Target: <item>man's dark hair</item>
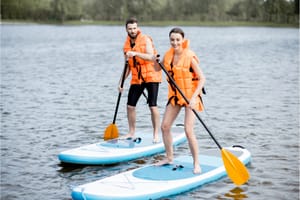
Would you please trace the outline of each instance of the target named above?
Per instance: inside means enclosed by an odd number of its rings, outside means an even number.
[[[138,20],[134,17],[132,17],[126,20],[126,26],[125,24],[126,28],[128,24],[131,24],[138,23]]]

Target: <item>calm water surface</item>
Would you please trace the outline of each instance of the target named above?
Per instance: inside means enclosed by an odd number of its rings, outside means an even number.
[[[124,64],[122,52],[122,47],[126,34],[123,26],[59,26],[37,25],[1,25],[1,189],[1,199],[6,200],[69,200],[72,187],[154,162],[161,157],[158,155],[109,166],[63,166],[56,157],[59,152],[86,144],[102,141],[103,131],[112,121],[118,93],[117,86]],[[206,109],[201,116],[222,146],[242,145],[252,152],[252,161],[248,168],[252,178],[247,184],[237,187],[227,178],[166,199],[178,200],[195,199],[245,199],[249,200],[282,199],[299,199],[299,29],[233,27],[224,28],[184,27],[187,38],[191,40],[191,47],[199,56],[203,70],[207,78],[206,88],[208,93],[204,98]],[[151,35],[161,56],[169,48],[168,33],[171,27],[142,27],[143,32]],[[141,99],[138,105],[137,122],[138,131],[151,129],[150,116],[145,100]],[[198,122],[195,128],[199,142],[200,151],[217,146]],[[121,133],[127,133],[126,105],[127,89],[121,100],[118,115],[117,124]],[[159,95],[159,107],[162,115],[166,101],[167,84],[162,82]],[[186,143],[176,148],[176,155],[185,155],[190,153]],[[177,123],[182,123],[182,112]],[[129,80],[125,82],[128,90]]]

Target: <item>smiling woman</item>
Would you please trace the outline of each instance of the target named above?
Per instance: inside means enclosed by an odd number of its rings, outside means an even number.
[[[195,116],[193,112],[195,108],[199,111],[203,111],[203,105],[201,99],[202,88],[204,87],[205,77],[199,65],[199,60],[194,52],[190,50],[188,44],[187,46],[188,41],[184,39],[184,32],[179,28],[173,28],[169,34],[169,38],[171,47],[165,54],[163,61],[165,67],[158,63],[168,77],[169,88],[167,105],[161,125],[162,129],[163,139],[166,151],[166,159],[157,164],[162,165],[174,162],[173,161],[173,151],[171,129],[173,123],[177,117],[182,107],[185,107],[185,115],[184,122],[185,132],[189,143],[192,156],[194,160],[193,164],[194,166],[193,172],[196,174],[201,173],[201,169],[198,157],[198,144],[197,139],[194,133],[194,128]]]

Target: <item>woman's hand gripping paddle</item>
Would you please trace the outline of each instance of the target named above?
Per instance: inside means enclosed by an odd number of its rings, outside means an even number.
[[[116,106],[113,120],[112,124],[109,125],[106,129],[104,133],[104,140],[108,140],[113,139],[119,137],[118,129],[115,123],[117,115],[119,105],[121,96],[122,94],[123,93],[119,92],[118,98]],[[121,83],[120,87],[123,88],[124,83],[128,65],[128,61],[126,59],[126,61],[123,72]]]
[[[237,185],[241,185],[247,182],[250,177],[250,176],[245,166],[235,155],[223,148],[221,146],[212,134],[206,125],[195,110],[193,108],[192,110],[201,123],[214,141],[217,145],[221,151],[223,162],[228,175],[231,180]],[[161,63],[157,61],[160,66],[167,76],[172,84],[174,85],[180,94],[185,100],[189,105],[189,101],[180,89],[174,80],[169,74],[165,68]]]

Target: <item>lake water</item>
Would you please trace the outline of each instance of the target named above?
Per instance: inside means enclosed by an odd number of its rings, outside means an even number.
[[[66,26],[44,25],[7,25],[1,24],[1,193],[1,200],[69,200],[72,187],[155,162],[160,156],[158,155],[109,166],[84,166],[62,165],[57,158],[58,152],[86,144],[102,141],[103,132],[112,121],[118,94],[117,86],[124,64],[122,48],[126,36],[124,26]],[[252,177],[247,184],[237,187],[227,178],[218,181],[175,196],[163,198],[172,200],[207,199],[263,200],[268,199],[299,199],[299,29],[281,28],[228,27],[224,28],[214,27],[183,27],[187,38],[191,40],[191,47],[201,59],[201,66],[207,78],[206,86],[207,94],[204,98],[206,111],[200,114],[203,119],[222,146],[241,145],[249,149],[252,154],[252,163],[247,167]],[[141,27],[143,32],[152,36],[158,51],[162,56],[169,47],[168,35],[171,27]],[[145,100],[141,99],[138,104],[137,123],[137,131],[147,130],[151,131],[150,114]],[[127,132],[126,101],[129,79],[125,82],[126,88],[121,100],[116,123],[122,135]],[[206,149],[217,147],[200,123],[196,123],[195,130],[199,143],[200,152]],[[167,86],[165,80],[161,85],[158,100],[161,117],[166,103]],[[187,144],[183,144],[174,150],[176,155],[190,154]],[[183,115],[182,111],[176,123],[182,123]]]

